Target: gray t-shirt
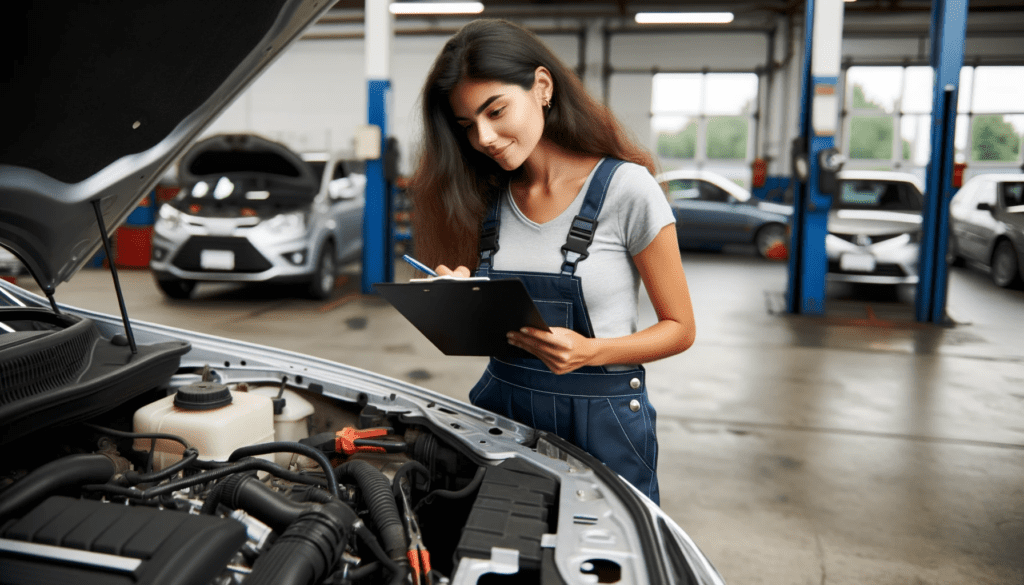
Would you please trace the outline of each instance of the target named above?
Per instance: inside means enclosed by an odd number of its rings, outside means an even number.
[[[645,249],[662,229],[675,220],[665,194],[646,168],[632,163],[625,163],[614,172],[598,220],[598,226],[587,258],[579,263],[575,274],[581,278],[584,297],[596,338],[620,337],[637,332],[637,310],[640,275],[631,258]],[[579,193],[566,210],[553,220],[539,224],[527,218],[518,207],[507,187],[502,196],[499,240],[500,248],[493,259],[493,269],[503,271],[527,271],[559,274],[563,260],[562,249],[572,220],[579,212],[594,174],[593,170]]]

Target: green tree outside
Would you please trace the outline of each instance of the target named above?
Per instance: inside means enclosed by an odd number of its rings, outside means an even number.
[[[697,122],[691,120],[683,129],[676,133],[671,133],[663,132],[659,133],[657,141],[657,147],[658,155],[663,157],[689,159],[695,158],[696,154]]]
[[[971,132],[971,148],[972,160],[981,161],[1015,162],[1020,154],[1021,138],[1010,123],[1005,121],[1001,115],[975,115],[972,121]]]
[[[707,124],[707,158],[712,159],[745,159],[747,151],[748,125],[746,117],[724,116],[709,118]]]
[[[853,159],[863,159],[886,160],[892,158],[892,145],[894,133],[894,119],[890,116],[852,116],[850,123],[850,138],[849,157]],[[866,98],[863,88],[860,84],[854,84],[852,94],[852,108],[885,111],[882,106]],[[904,160],[910,160],[912,151],[910,141],[903,139],[902,144],[902,154]]]

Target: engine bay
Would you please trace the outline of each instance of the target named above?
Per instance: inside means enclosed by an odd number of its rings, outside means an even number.
[[[0,557],[5,583],[207,583],[226,585],[245,583],[415,584],[512,582],[561,583],[549,540],[556,530],[559,481],[517,458],[485,463],[429,424],[379,409],[363,395],[353,403],[316,393],[316,386],[290,385],[287,376],[261,383],[219,383],[208,367],[175,386],[164,384],[139,394],[100,415],[63,426],[36,430],[8,443],[0,474]]]

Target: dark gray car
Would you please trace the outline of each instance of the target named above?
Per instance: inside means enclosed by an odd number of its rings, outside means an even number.
[[[988,268],[993,282],[1000,287],[1006,287],[1020,283],[1024,268],[1024,174],[986,174],[973,177],[959,190],[950,203],[950,235],[948,256],[951,263],[958,265],[968,261]]]

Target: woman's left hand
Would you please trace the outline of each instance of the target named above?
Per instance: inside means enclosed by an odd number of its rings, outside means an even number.
[[[508,340],[511,345],[521,348],[537,357],[555,374],[563,374],[571,372],[587,364],[594,354],[595,348],[594,344],[596,340],[585,337],[569,329],[558,327],[552,327],[550,332],[527,327],[517,331],[508,332]]]

